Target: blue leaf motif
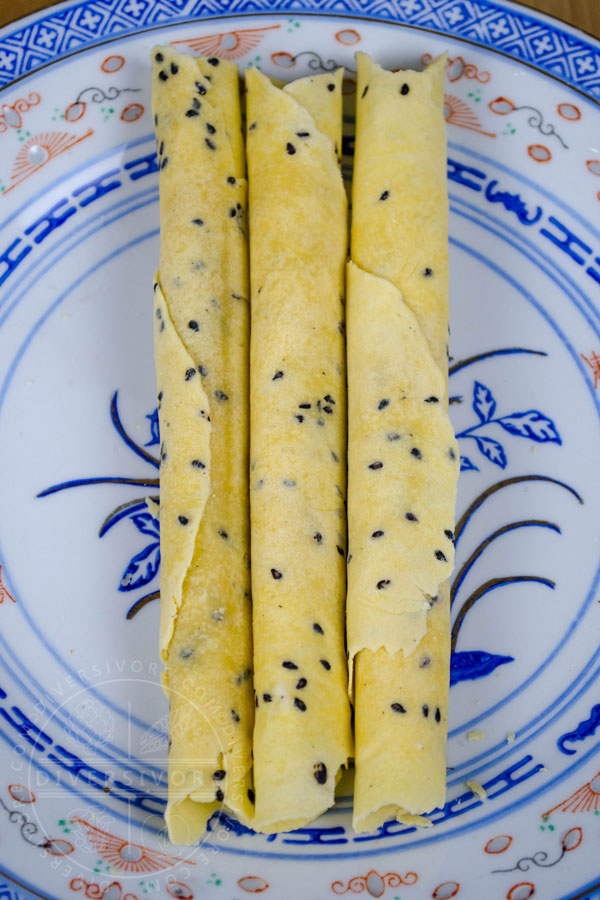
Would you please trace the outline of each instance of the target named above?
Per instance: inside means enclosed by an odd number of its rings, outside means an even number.
[[[451,657],[450,684],[452,685],[465,680],[474,680],[487,676],[501,665],[514,661],[514,657],[497,655],[482,651],[464,651],[462,652],[453,652]]]
[[[507,466],[507,460],[504,450],[501,444],[492,438],[477,436],[473,436],[481,453],[487,457],[491,461],[503,469]]]
[[[473,407],[479,418],[482,423],[488,422],[492,417],[496,408],[496,402],[490,390],[484,385],[476,381],[474,384],[473,403]]]
[[[537,410],[530,410],[525,412],[515,413],[502,417],[497,420],[502,427],[511,434],[525,437],[538,442],[555,442],[561,445],[562,441],[552,420]]]
[[[131,559],[123,574],[119,587],[120,592],[130,591],[147,584],[154,578],[158,571],[160,566],[160,542],[152,542],[144,548]]]
[[[145,417],[150,421],[150,428],[151,436],[149,441],[143,446],[149,447],[160,443],[159,423],[158,414],[158,410],[156,407],[153,412]]]
[[[467,457],[461,455],[460,460],[460,471],[466,471],[470,470],[479,471],[478,467],[473,464],[471,460]]]
[[[133,522],[138,530],[142,533],[158,539],[160,534],[159,521],[153,517],[149,512],[142,512],[131,515],[130,518]]]

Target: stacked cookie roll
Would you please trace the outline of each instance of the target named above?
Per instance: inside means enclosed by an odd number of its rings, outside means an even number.
[[[158,150],[161,232],[159,267],[154,286],[155,351],[161,443],[161,596],[160,649],[170,706],[167,825],[173,843],[196,843],[222,807],[254,830],[269,833],[305,826],[334,804],[336,783],[352,758],[356,761],[354,828],[368,831],[390,817],[412,823],[444,801],[449,667],[449,612],[447,582],[453,563],[453,518],[459,456],[447,412],[448,264],[442,57],[422,72],[386,72],[364,54],[358,54],[356,149],[352,189],[351,260],[348,256],[348,207],[340,169],[343,71],[313,76],[279,87],[254,68],[246,71],[246,133],[244,145],[237,66],[215,57],[193,59],[165,46],[152,50],[153,111]]]

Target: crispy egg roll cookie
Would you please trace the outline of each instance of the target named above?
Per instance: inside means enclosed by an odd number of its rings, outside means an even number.
[[[345,469],[344,266],[347,246],[346,199],[334,148],[341,134],[341,72],[300,80],[280,90],[256,69],[247,71],[247,146],[250,200],[250,248],[252,292],[250,496],[251,500],[254,667],[257,702],[254,738],[254,773],[256,788],[256,816],[252,827],[265,832],[288,830],[308,823],[333,804],[336,780],[352,751],[344,633],[345,555]]]
[[[448,414],[447,377],[448,292],[446,170],[443,107],[444,58],[437,59],[425,72],[385,72],[364,54],[358,54],[356,150],[353,189],[352,258],[348,274],[349,485],[348,648],[350,663],[355,665],[356,776],[353,823],[356,830],[369,830],[391,817],[412,823],[444,801],[449,669],[449,606],[447,581],[453,566],[453,529],[459,454]]]
[[[247,247],[245,229],[246,191],[237,66],[219,59],[192,59],[167,46],[152,50],[153,110],[158,150],[161,234],[158,285],[155,295],[155,342],[161,440],[161,599],[160,652],[165,665],[164,682],[170,702],[167,827],[174,843],[195,843],[205,830],[207,818],[223,804],[244,822],[252,818],[251,748],[254,712],[251,635],[248,484],[248,373],[249,327]]]

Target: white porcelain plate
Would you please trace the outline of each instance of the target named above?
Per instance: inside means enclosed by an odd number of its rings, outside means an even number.
[[[257,893],[269,900],[315,900],[357,894],[394,900],[512,900],[600,898],[600,650],[600,525],[600,44],[564,25],[501,0],[82,0],[42,12],[0,31],[0,350],[0,898],[140,900],[144,897],[236,900]],[[355,835],[350,828],[350,787],[343,786],[337,806],[311,827],[266,838],[217,813],[200,847],[173,848],[163,835],[167,705],[158,683],[158,526],[144,500],[158,495],[157,430],[151,324],[151,283],[158,250],[158,185],[150,106],[149,50],[155,42],[173,42],[190,53],[223,56],[285,79],[347,66],[345,164],[351,164],[354,50],[365,50],[389,68],[414,67],[447,49],[446,106],[452,278],[451,408],[462,455],[458,510],[447,802],[424,831],[389,823],[373,834]],[[484,787],[487,798],[471,791],[472,780]]]

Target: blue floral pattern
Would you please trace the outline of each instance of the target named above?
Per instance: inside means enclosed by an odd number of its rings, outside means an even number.
[[[491,462],[504,470],[507,465],[507,456],[503,445],[500,441],[480,432],[490,426],[497,425],[510,435],[523,437],[538,443],[553,442],[560,445],[562,441],[554,422],[542,412],[533,409],[522,412],[515,412],[502,416],[495,416],[496,402],[491,390],[481,382],[474,381],[472,407],[480,421],[456,434],[457,440],[473,440],[479,452]],[[479,470],[468,456],[461,454],[461,471]]]

